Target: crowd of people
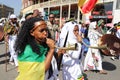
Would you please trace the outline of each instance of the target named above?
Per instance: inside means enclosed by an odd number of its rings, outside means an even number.
[[[79,23],[78,23],[74,20],[70,20],[65,22],[62,26],[60,26],[59,21],[52,12],[48,16],[48,21],[45,21],[43,16],[40,11],[36,9],[32,12],[25,15],[26,16],[20,20],[22,21],[17,22],[17,18],[16,15],[12,14],[10,15],[9,20],[2,24],[3,27],[4,25],[5,41],[8,42],[8,43],[10,55],[9,63],[13,65],[14,63],[18,73],[16,80],[59,80],[59,73],[61,69],[62,71],[62,76],[63,80],[85,80],[84,74],[83,73],[90,70],[94,70],[99,72],[101,74],[107,74],[107,73],[102,67],[102,59],[101,55],[102,55],[99,49],[91,48],[89,46],[94,46],[98,47],[99,45],[99,38],[105,34],[110,34],[114,35],[120,39],[120,29],[117,29],[117,26],[120,26],[120,22],[119,22],[109,29],[105,27],[104,20],[100,19],[99,21],[90,22],[89,24]],[[82,42],[85,42],[88,46],[87,46]]]

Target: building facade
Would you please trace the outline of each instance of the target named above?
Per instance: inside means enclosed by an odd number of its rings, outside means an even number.
[[[0,4],[0,18],[8,18],[9,14],[10,14],[14,13],[14,9],[3,4]]]
[[[114,18],[113,19],[113,23],[117,23],[120,22],[120,0],[114,0],[113,12]]]
[[[120,0],[98,0],[98,1],[95,7],[90,13],[86,14],[83,15],[78,8],[77,3],[78,5],[78,0],[22,0],[22,9],[21,11],[24,16],[26,13],[33,12],[34,9],[39,9],[40,11],[45,13],[45,16],[48,16],[49,13],[53,13],[57,15],[56,16],[60,19],[60,24],[62,19],[67,19],[74,18],[79,22],[81,20],[86,23],[89,22],[91,21],[89,20],[97,20],[101,18],[106,20],[106,22],[111,22],[109,23],[119,21],[118,18],[119,15],[120,17],[120,7],[118,3],[120,2]]]

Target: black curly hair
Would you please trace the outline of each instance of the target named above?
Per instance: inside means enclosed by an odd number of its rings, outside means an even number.
[[[23,24],[17,36],[17,37],[14,48],[15,48],[15,50],[18,54],[23,52],[25,48],[26,45],[29,44],[34,52],[38,54],[40,54],[39,48],[38,45],[33,36],[30,35],[30,30],[32,30],[34,26],[34,23],[40,21],[45,21],[43,19],[39,18],[31,18],[27,20],[23,23]]]

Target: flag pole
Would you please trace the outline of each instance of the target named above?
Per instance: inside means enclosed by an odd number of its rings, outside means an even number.
[[[7,35],[5,33],[5,70],[7,73],[7,54],[8,44],[7,39]]]
[[[4,35],[5,43],[5,70],[7,73],[7,57],[8,51],[7,53],[8,49],[8,37],[6,31],[5,33],[5,37]],[[10,11],[8,15],[7,22],[8,22],[11,12]]]

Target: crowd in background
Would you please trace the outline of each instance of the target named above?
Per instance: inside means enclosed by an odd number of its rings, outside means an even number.
[[[106,27],[104,20],[101,19],[97,22],[95,21],[88,24],[82,23],[83,22],[78,23],[74,20],[72,19],[65,22],[60,27],[59,19],[55,17],[56,16],[52,13],[48,15],[48,19],[46,22],[44,19],[44,15],[37,9],[32,12],[27,14],[18,22],[17,19],[16,15],[12,14],[10,15],[8,20],[1,20],[0,25],[4,27],[5,37],[5,41],[7,41],[9,46],[10,58],[9,63],[13,65],[14,63],[19,74],[16,80],[43,80],[41,79],[50,80],[59,80],[59,72],[62,68],[62,74],[63,80],[76,80],[78,79],[83,80],[85,79],[83,73],[90,70],[96,70],[102,74],[107,74],[107,72],[103,70],[102,65],[102,59],[101,54],[99,49],[90,48],[87,46],[94,46],[99,47],[98,42],[99,38],[105,34],[110,34],[114,35],[120,39],[120,31],[119,26],[120,28],[120,22],[114,24],[113,27]],[[69,45],[77,45],[77,50],[71,49],[68,48],[72,47]],[[119,55],[115,55],[110,59],[115,60],[115,58],[120,59]],[[67,47],[68,49],[60,48],[56,48],[59,47]],[[83,44],[83,40],[87,45]],[[13,27],[13,30],[8,28]],[[28,73],[25,72],[28,71]],[[35,62],[37,63],[32,63]],[[23,65],[25,66],[20,66]]]

